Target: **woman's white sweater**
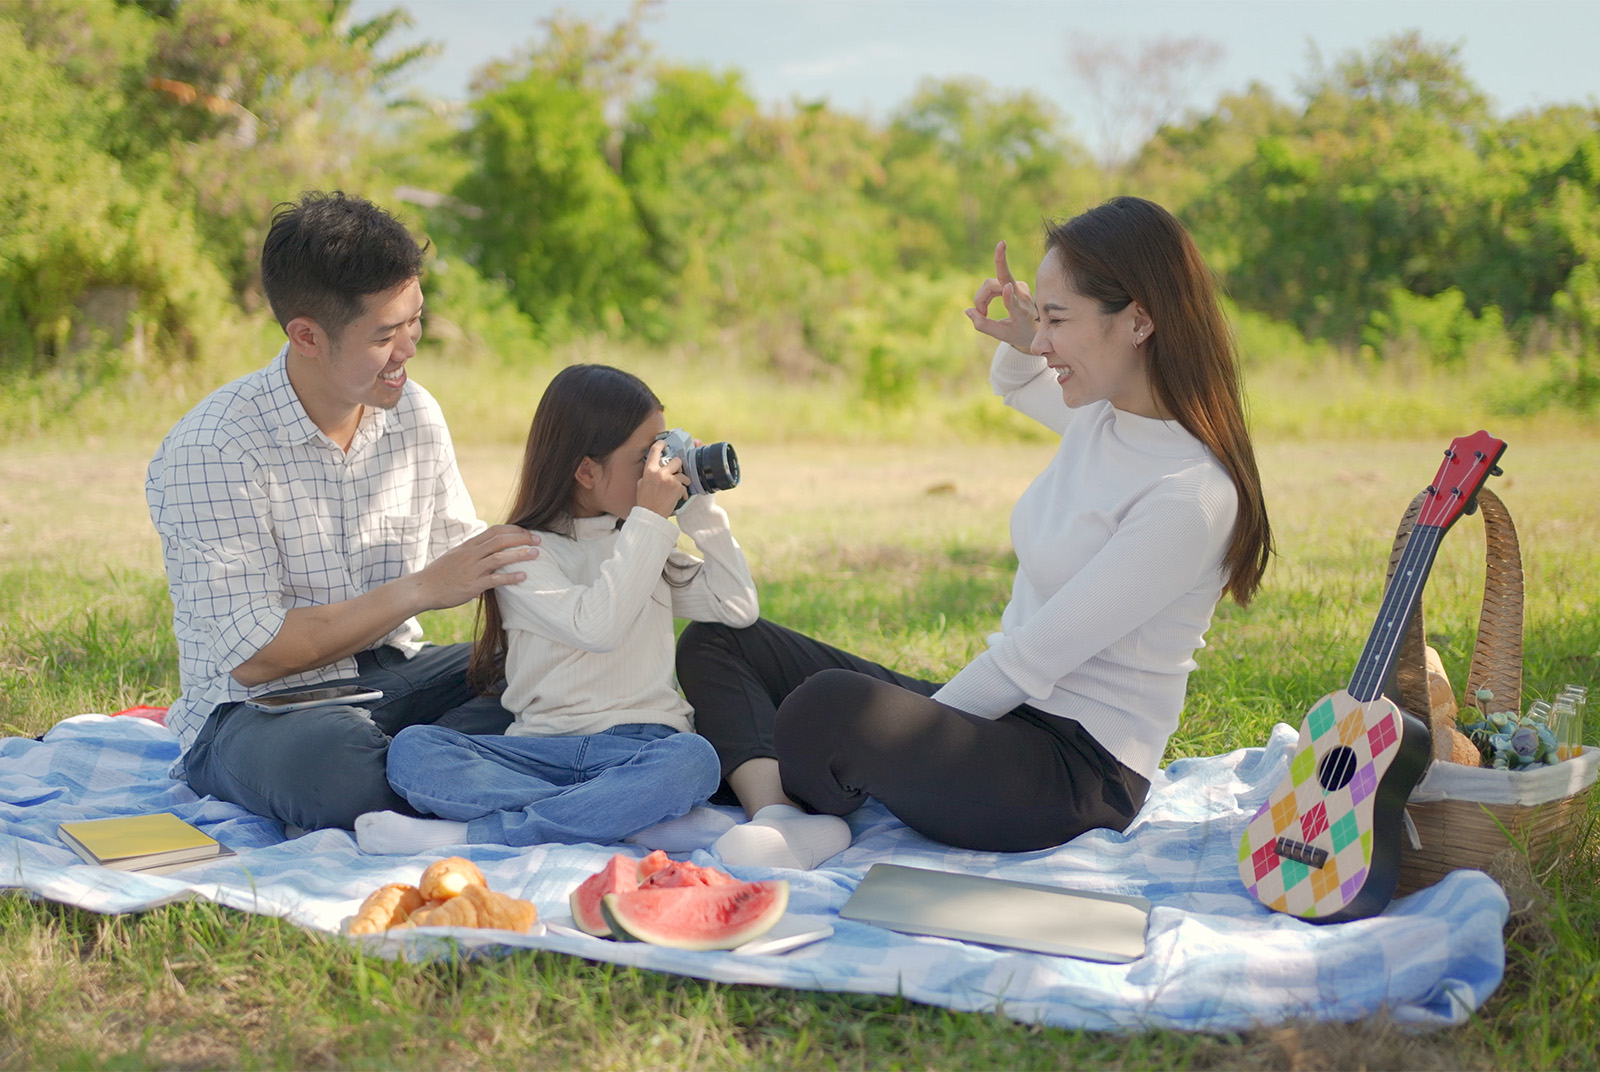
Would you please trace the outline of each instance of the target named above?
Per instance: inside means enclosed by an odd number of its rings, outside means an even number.
[[[1202,443],[1176,423],[1120,412],[1104,401],[1069,410],[1044,359],[1001,344],[991,369],[991,383],[1008,404],[1064,434],[1053,460],[1021,496],[1011,515],[1011,539],[1019,562],[1012,595],[988,648],[934,695],[936,700],[982,717],[995,718],[1024,703],[1049,713],[1074,719],[1122,763],[1147,778],[1154,773],[1180,716],[1189,675],[1226,579],[1221,567],[1237,514],[1237,492],[1228,474]]]
[[[524,581],[494,590],[507,637],[505,707],[516,717],[506,735],[543,736],[592,734],[627,723],[658,723],[692,730],[692,709],[674,687],[674,617],[746,627],[756,621],[759,611],[756,591],[745,556],[732,536],[727,515],[708,495],[693,496],[678,513],[678,525],[645,508],[635,507],[624,521],[612,516],[576,519],[573,537],[542,531],[538,558],[504,568],[526,573]],[[703,561],[674,548],[681,529],[704,555]]]

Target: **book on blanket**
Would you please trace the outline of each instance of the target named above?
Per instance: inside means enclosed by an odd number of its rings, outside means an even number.
[[[1090,892],[982,876],[879,863],[873,865],[839,913],[841,918],[869,923],[903,933],[932,936],[1110,963],[1128,963],[1143,956],[1151,902],[1141,897]]]
[[[152,814],[67,822],[58,825],[59,836],[86,862],[116,870],[160,874],[182,869],[197,863],[234,855],[233,850],[171,813]]]

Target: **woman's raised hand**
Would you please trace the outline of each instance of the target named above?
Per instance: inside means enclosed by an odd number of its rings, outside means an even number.
[[[976,293],[973,307],[965,311],[976,330],[1025,352],[1030,352],[1036,331],[1037,311],[1027,284],[1013,277],[1008,265],[1004,241],[996,245],[995,256],[996,277],[984,280]],[[990,303],[997,297],[1001,299],[1008,315],[1002,320],[989,319],[987,313]]]
[[[688,478],[683,472],[683,459],[675,457],[663,463],[662,455],[666,447],[665,442],[659,441],[652,444],[646,459],[644,471],[638,485],[636,504],[666,517],[671,517],[680,502],[687,496]]]

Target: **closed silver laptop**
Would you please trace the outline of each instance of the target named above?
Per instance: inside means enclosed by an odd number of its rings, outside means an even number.
[[[1009,880],[882,863],[873,865],[840,912],[841,918],[874,924],[898,932],[964,940],[977,943],[1111,963],[1127,963],[1143,956],[1150,902],[1140,897],[1095,893]]]

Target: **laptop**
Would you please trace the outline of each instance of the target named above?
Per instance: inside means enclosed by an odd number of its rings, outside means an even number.
[[[1009,880],[882,863],[873,865],[839,913],[841,918],[869,923],[902,933],[958,939],[977,943],[1110,963],[1127,963],[1142,957],[1151,902],[1141,897],[1095,893]]]

